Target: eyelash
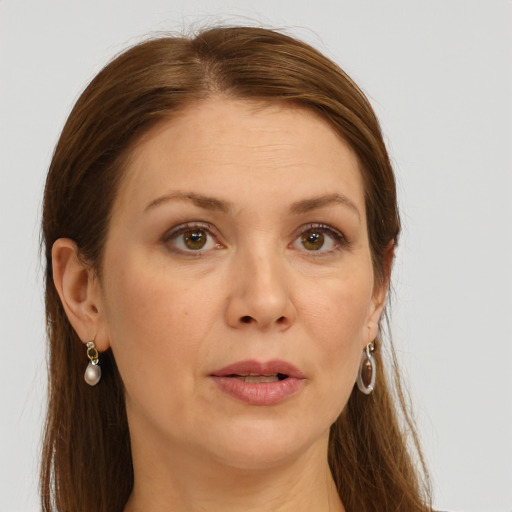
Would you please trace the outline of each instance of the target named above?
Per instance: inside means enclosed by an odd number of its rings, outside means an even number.
[[[338,251],[345,248],[350,248],[350,244],[342,232],[329,225],[320,223],[311,223],[302,226],[297,230],[293,242],[289,245],[291,246],[299,240],[301,236],[305,234],[309,231],[314,231],[326,234],[331,237],[335,245],[332,249],[313,251],[304,249],[307,254],[314,257],[318,257]],[[212,237],[215,240],[219,238],[213,225],[201,222],[192,222],[179,225],[175,227],[165,234],[163,238],[163,243],[167,245],[172,252],[196,257],[204,255],[209,249],[203,250],[183,250],[169,243],[185,233],[191,231],[205,231],[208,237]],[[215,249],[225,248],[223,244],[216,242]]]
[[[219,238],[213,225],[201,222],[193,222],[179,225],[172,229],[164,235],[163,241],[169,248],[173,252],[183,255],[199,257],[203,255],[207,251],[201,250],[184,250],[174,246],[170,242],[176,239],[181,235],[190,231],[202,231],[206,232],[208,237],[212,237],[214,240]],[[214,247],[219,249],[224,247],[223,245],[217,242]]]
[[[327,254],[332,254],[332,253],[343,249],[350,248],[349,242],[343,233],[330,225],[319,223],[310,223],[300,227],[294,239],[294,243],[303,235],[309,231],[313,231],[323,233],[329,235],[334,242],[334,247],[328,250],[310,251],[305,251],[311,256],[316,257],[320,257]]]

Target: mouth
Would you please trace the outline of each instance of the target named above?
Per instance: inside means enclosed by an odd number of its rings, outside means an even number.
[[[277,373],[273,374],[266,375],[252,374],[247,374],[243,375],[233,374],[226,376],[229,378],[233,378],[243,382],[254,383],[266,383],[282,381],[288,378],[288,375],[281,373]]]
[[[289,378],[298,379],[305,379],[304,374],[296,367],[288,362],[280,360],[273,360],[265,362],[260,362],[252,360],[242,361],[227,366],[212,373],[211,376],[216,377],[223,377],[232,378],[248,382],[275,382],[285,380]]]
[[[214,372],[210,375],[219,390],[235,400],[244,402],[250,405],[275,405],[288,399],[300,392],[304,387],[306,379],[303,373],[293,365],[284,361],[274,360],[269,362],[245,361],[232,364]]]

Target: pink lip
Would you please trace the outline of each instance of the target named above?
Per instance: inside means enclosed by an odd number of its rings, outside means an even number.
[[[279,403],[297,393],[304,386],[305,378],[302,372],[294,366],[284,361],[273,360],[268,362],[248,361],[242,361],[225,367],[212,373],[211,377],[223,392],[237,399],[253,405],[271,405]],[[274,374],[287,375],[284,379],[273,382],[251,383],[233,378],[233,376],[249,375],[256,376]]]

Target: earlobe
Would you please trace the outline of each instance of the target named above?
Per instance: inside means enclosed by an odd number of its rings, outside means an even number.
[[[69,321],[79,337],[84,343],[96,337],[96,344],[101,351],[108,349],[108,342],[97,335],[101,330],[101,321],[100,308],[101,298],[95,272],[80,259],[76,243],[72,239],[61,238],[56,241],[52,248],[52,266],[54,283]]]

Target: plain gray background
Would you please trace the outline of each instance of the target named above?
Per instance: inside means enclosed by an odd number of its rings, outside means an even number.
[[[416,409],[421,435],[434,480],[436,506],[449,511],[512,511],[512,392],[510,382],[512,283],[512,186],[511,182],[512,146],[512,2],[508,0],[315,0],[202,0],[90,0],[86,1],[0,0],[0,324],[1,328],[0,413],[0,511],[5,512],[30,512],[39,510],[37,492],[38,454],[45,396],[44,316],[38,242],[42,188],[52,151],[69,110],[86,84],[113,55],[150,32],[213,24],[218,21],[281,27],[308,41],[339,63],[369,96],[379,116],[397,172],[404,227],[395,270],[392,331]]]

